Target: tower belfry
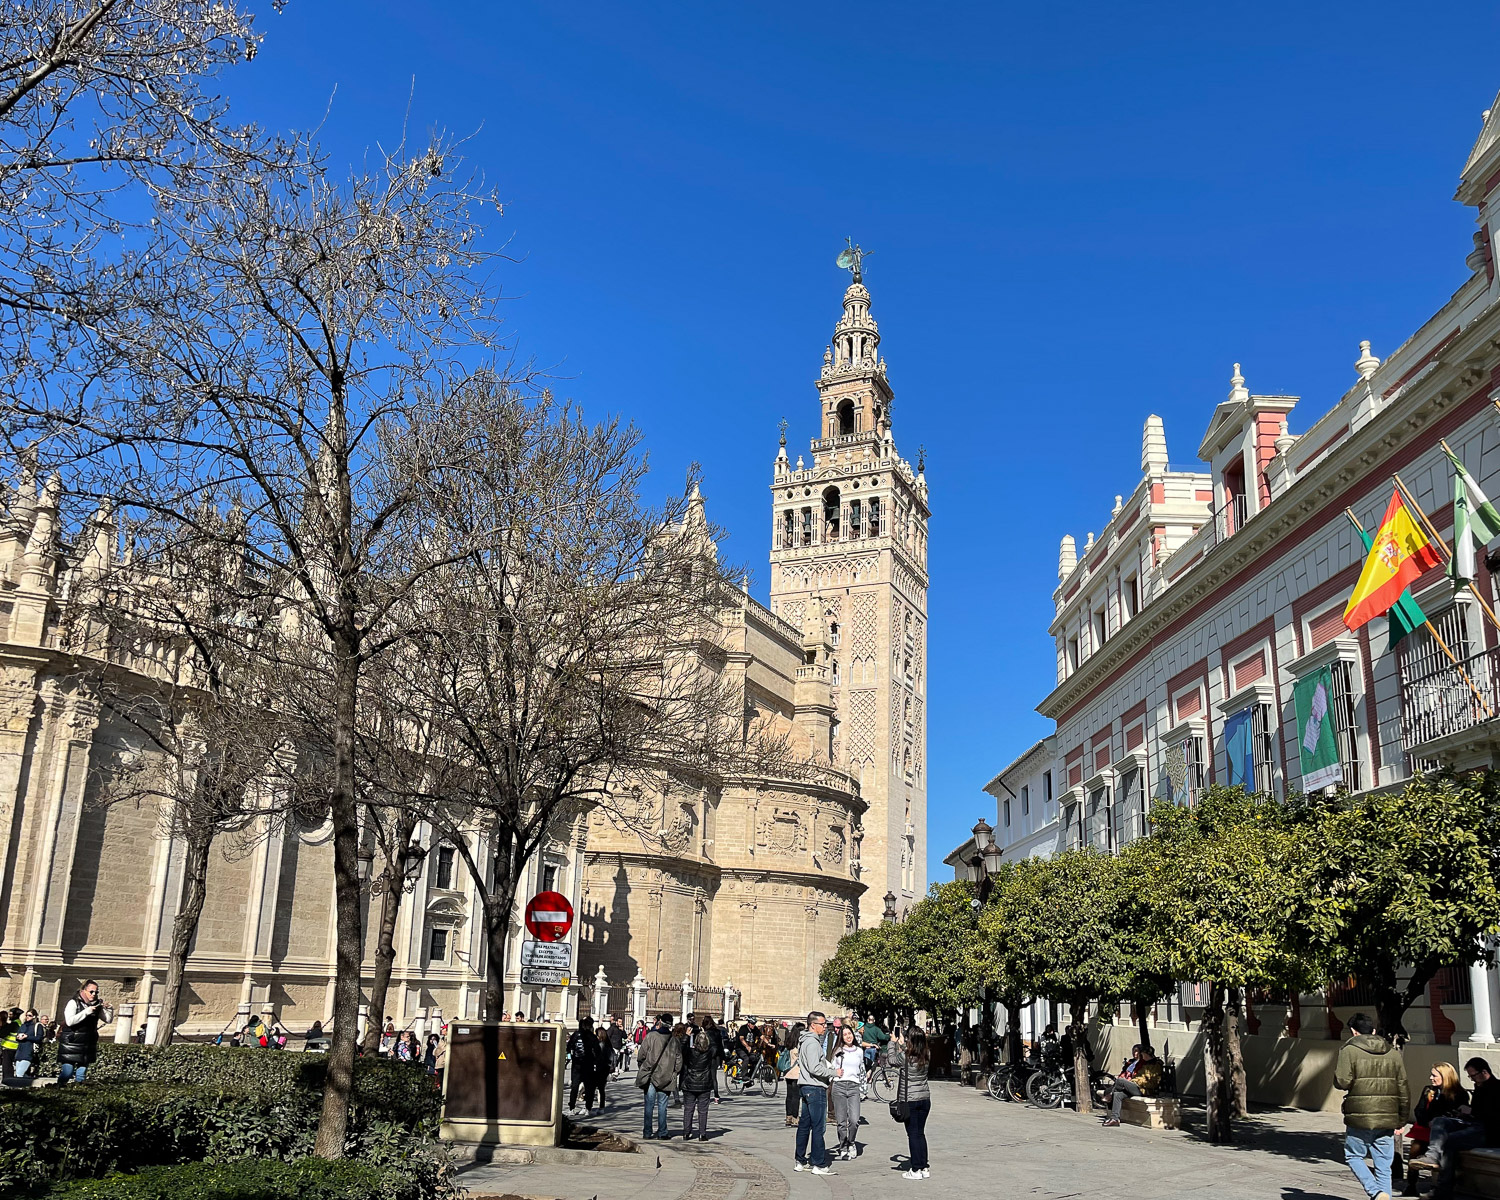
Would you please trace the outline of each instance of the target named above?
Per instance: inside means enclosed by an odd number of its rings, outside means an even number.
[[[806,629],[811,607],[819,608],[828,635],[835,728],[830,743],[833,766],[857,778],[867,807],[861,846],[861,925],[879,924],[890,892],[899,914],[922,896],[926,886],[926,671],[928,488],[921,468],[915,469],[897,453],[892,426],[893,394],[879,350],[880,336],[860,270],[863,251],[852,244],[839,263],[854,273],[816,384],[820,398],[819,431],[810,443],[810,463],[788,461],[784,439],[773,468],[773,534],[770,599],[772,611],[799,629]]]

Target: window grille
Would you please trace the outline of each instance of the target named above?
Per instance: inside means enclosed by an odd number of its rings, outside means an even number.
[[[1274,736],[1272,730],[1272,712],[1270,704],[1255,704],[1252,714],[1252,729],[1254,764],[1254,787],[1256,791],[1270,795],[1274,794]]]
[[[1333,712],[1335,739],[1344,777],[1344,786],[1351,791],[1360,791],[1363,786],[1360,744],[1353,677],[1354,664],[1340,657],[1331,664],[1333,687],[1332,708]]]
[[[451,889],[453,885],[453,872],[455,856],[455,848],[450,846],[440,846],[437,854],[435,871],[434,886],[440,889]]]
[[[442,928],[431,929],[429,947],[429,961],[441,963],[447,962],[448,952],[449,930]]]

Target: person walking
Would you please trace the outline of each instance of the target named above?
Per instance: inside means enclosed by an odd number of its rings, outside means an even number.
[[[98,1024],[115,1019],[113,1007],[99,1000],[97,981],[87,979],[72,999],[65,1005],[59,1027],[58,1041],[59,1063],[58,1084],[63,1085],[73,1081],[82,1082],[89,1066],[97,1059]]]
[[[827,1117],[828,1084],[832,1078],[832,1067],[824,1055],[823,1046],[829,1022],[821,1011],[809,1012],[806,1028],[799,1034],[797,1067],[801,1109],[797,1127],[794,1171],[811,1170],[814,1175],[832,1175],[825,1146],[825,1128]]]
[[[907,1104],[906,1128],[909,1146],[909,1160],[903,1178],[915,1180],[931,1177],[925,1128],[931,1109],[931,1097],[929,1081],[930,1052],[927,1035],[918,1027],[912,1026],[904,1036],[893,1036],[888,1063],[899,1070],[898,1097],[904,1094]]]
[[[46,1036],[45,1026],[39,1021],[35,1010],[28,1010],[24,1014],[20,1025],[15,1063],[16,1079],[24,1080],[31,1072],[41,1053],[41,1048]]]
[[[578,1027],[570,1037],[566,1047],[571,1077],[570,1095],[567,1110],[570,1115],[592,1115],[594,1104],[594,1091],[598,1075],[599,1044],[594,1031],[592,1017],[586,1016],[579,1019]],[[580,1087],[584,1093],[584,1108],[580,1109],[578,1102]]]
[[[840,1030],[840,1043],[835,1050],[833,1064],[832,1097],[839,1139],[834,1157],[851,1160],[858,1156],[857,1136],[859,1131],[861,1098],[865,1074],[865,1057],[857,1029],[847,1022]]]
[[[1356,1013],[1349,1021],[1352,1038],[1339,1050],[1333,1085],[1346,1093],[1342,1108],[1345,1122],[1345,1160],[1370,1200],[1390,1200],[1394,1131],[1405,1124],[1405,1114],[1410,1100],[1403,1056],[1388,1040],[1376,1034],[1373,1020],[1365,1013]],[[1373,1169],[1365,1163],[1366,1156],[1372,1161]]]
[[[653,1028],[641,1044],[636,1083],[645,1093],[644,1132],[644,1140],[671,1138],[667,1123],[667,1111],[670,1097],[680,1075],[682,1066],[681,1045],[673,1036],[672,1017],[668,1014],[661,1014]]]
[[[778,1068],[786,1084],[786,1096],[785,1125],[794,1128],[798,1123],[801,1101],[799,1083],[798,1054],[798,1042],[805,1027],[803,1023],[797,1021],[789,1030],[778,1063]]]
[[[607,1033],[610,1045],[613,1064],[613,1077],[618,1078],[628,1067],[626,1051],[627,1042],[626,1033],[621,1019],[617,1014],[609,1017],[609,1025]]]
[[[595,1068],[594,1090],[598,1098],[598,1106],[602,1109],[605,1105],[605,1097],[606,1087],[615,1063],[614,1051],[609,1038],[608,1026],[601,1025],[595,1032],[597,1043],[597,1052]]]
[[[708,1141],[707,1121],[710,1099],[715,1090],[716,1075],[720,1062],[717,1040],[707,1029],[708,1018],[704,1018],[704,1023],[689,1027],[682,1051],[682,1064],[680,1085],[683,1096],[683,1138],[688,1141],[693,1139],[695,1115],[697,1119],[699,1141]]]

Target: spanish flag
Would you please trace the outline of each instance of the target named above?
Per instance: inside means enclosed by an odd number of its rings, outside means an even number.
[[[1399,490],[1393,490],[1393,494],[1343,617],[1345,625],[1352,631],[1389,611],[1406,591],[1425,571],[1441,564],[1443,559],[1404,505]]]

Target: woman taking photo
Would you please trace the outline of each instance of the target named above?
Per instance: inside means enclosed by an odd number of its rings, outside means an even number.
[[[778,1066],[786,1086],[786,1126],[793,1127],[798,1124],[800,1116],[800,1095],[798,1061],[798,1040],[805,1027],[804,1023],[798,1021],[790,1029],[785,1046],[778,1061]]]
[[[861,1096],[865,1072],[865,1057],[856,1029],[849,1023],[840,1028],[839,1041],[833,1054],[834,1077],[832,1085],[832,1100],[838,1131],[838,1145],[834,1153],[835,1157],[851,1160],[858,1156],[857,1138],[859,1129]]]
[[[921,1179],[930,1177],[925,1126],[932,1106],[928,1076],[930,1060],[928,1038],[922,1030],[914,1026],[903,1035],[892,1037],[893,1045],[889,1055],[889,1065],[898,1070],[897,1096],[906,1100],[908,1110],[905,1122],[909,1145],[909,1162],[902,1178]]]
[[[683,1140],[693,1139],[695,1114],[697,1118],[699,1140],[708,1141],[707,1121],[710,1098],[715,1091],[716,1075],[720,1062],[717,1041],[700,1022],[685,1027],[680,1087],[683,1098]]]

